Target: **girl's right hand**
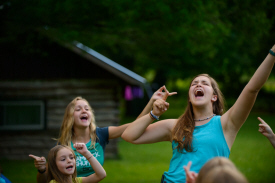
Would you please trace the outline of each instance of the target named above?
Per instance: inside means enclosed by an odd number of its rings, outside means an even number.
[[[169,93],[169,92],[166,88],[165,86],[164,86],[159,89],[160,90],[162,91],[164,89],[165,91],[163,95],[162,94],[162,98],[156,100],[153,104],[153,111],[152,111],[154,115],[159,116],[163,114],[169,107],[169,103],[166,102],[166,100],[168,97],[168,96],[172,95],[177,92]]]
[[[34,163],[35,167],[36,168],[40,171],[42,172],[46,170],[46,158],[42,156],[43,157],[39,157],[31,154],[28,156],[34,159]]]
[[[168,110],[169,106],[169,102],[168,104],[165,100],[161,99],[159,99],[155,101],[153,105],[153,108],[152,113],[157,116],[161,116],[164,112]]]
[[[77,149],[76,150],[76,151],[83,155],[84,157],[85,155],[84,154],[88,152],[89,152],[87,148],[85,143],[76,143],[72,146]]]

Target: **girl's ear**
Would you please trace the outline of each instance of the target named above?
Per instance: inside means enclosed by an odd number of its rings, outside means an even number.
[[[213,95],[211,101],[213,102],[217,101],[217,95]]]

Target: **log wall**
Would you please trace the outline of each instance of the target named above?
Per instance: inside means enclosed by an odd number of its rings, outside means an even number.
[[[0,100],[40,100],[44,101],[45,107],[45,128],[41,130],[29,130],[25,131],[19,130],[0,130],[0,157],[10,159],[29,159],[28,154],[34,154],[40,156],[46,156],[50,148],[54,146],[56,142],[50,138],[57,138],[62,121],[65,109],[69,102],[79,95],[88,100],[94,111],[97,126],[101,127],[115,125],[119,125],[119,99],[121,97],[121,86],[117,80],[108,80],[64,80],[42,81],[0,81]],[[106,147],[106,157],[117,157],[118,153],[117,144],[117,140],[111,140],[109,144]]]

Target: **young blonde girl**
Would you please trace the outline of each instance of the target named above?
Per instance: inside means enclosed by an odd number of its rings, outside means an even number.
[[[100,181],[106,177],[106,173],[102,166],[101,165],[97,160],[88,150],[85,144],[83,143],[76,143],[72,146],[77,149],[75,150],[79,153],[85,157],[89,162],[94,171],[94,173],[86,177],[77,177],[76,164],[76,156],[74,152],[70,147],[62,145],[58,145],[54,147],[49,151],[48,158],[47,182],[52,183],[96,183]]]
[[[128,126],[122,135],[122,138],[129,142],[136,144],[156,143],[162,141],[168,141],[172,143],[173,154],[168,171],[163,174],[162,182],[166,183],[177,182],[185,182],[186,175],[182,167],[190,161],[193,162],[192,171],[198,173],[202,166],[209,160],[218,156],[229,157],[230,151],[239,130],[246,120],[253,106],[257,96],[261,88],[269,77],[275,61],[275,44],[267,56],[259,67],[243,90],[233,106],[228,111],[224,111],[222,95],[215,80],[206,74],[196,76],[191,82],[188,95],[188,105],[183,115],[178,119],[172,119],[162,120],[152,124],[151,123],[165,112],[169,108],[169,104],[165,101],[167,97],[155,101],[151,112],[136,120]]]

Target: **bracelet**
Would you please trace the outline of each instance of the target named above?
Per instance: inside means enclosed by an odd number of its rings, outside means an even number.
[[[38,172],[41,174],[45,173],[46,172],[46,168],[42,171],[41,172],[38,168]]]
[[[151,114],[150,112],[149,115],[152,120],[156,120],[155,119]]]
[[[159,116],[154,115],[152,112],[153,111],[150,111],[150,115],[152,119],[155,118],[153,119],[159,120]]]
[[[93,158],[93,155],[88,158],[86,159],[89,160],[92,156]]]
[[[274,56],[275,56],[275,54],[270,48],[269,53]]]

